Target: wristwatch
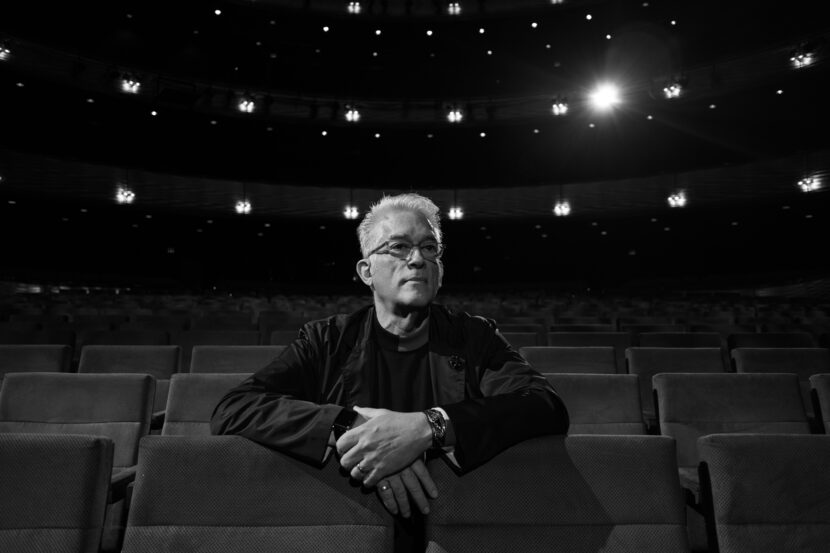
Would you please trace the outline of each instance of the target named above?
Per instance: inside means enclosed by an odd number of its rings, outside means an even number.
[[[441,411],[435,408],[431,408],[424,411],[432,432],[432,448],[440,448],[444,447],[447,427],[447,421]]]
[[[353,410],[348,408],[343,408],[335,419],[331,428],[336,441],[346,432],[351,429],[358,414]]]

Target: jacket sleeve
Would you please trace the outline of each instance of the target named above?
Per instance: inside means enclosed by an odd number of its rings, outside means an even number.
[[[510,446],[533,437],[549,434],[566,434],[569,426],[569,417],[564,403],[544,377],[530,366],[527,362],[494,327],[491,321],[492,328],[478,370],[480,397],[469,397],[461,402],[441,406],[448,413],[456,438],[454,457],[463,473],[475,468]]]
[[[214,410],[211,421],[212,434],[230,434],[243,436],[251,440],[291,455],[309,463],[319,465],[323,463],[333,422],[342,409],[339,405],[318,403],[322,395],[320,389],[320,373],[323,369],[321,342],[318,329],[309,324],[300,329],[299,337],[291,344],[271,363],[225,394]]]

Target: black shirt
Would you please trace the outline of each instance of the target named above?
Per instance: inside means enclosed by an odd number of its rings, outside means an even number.
[[[429,325],[428,318],[411,334],[402,338],[383,329],[375,317],[373,328],[373,337],[377,346],[376,350],[377,360],[376,389],[377,407],[402,412],[421,411],[435,406],[430,375],[428,341]]]

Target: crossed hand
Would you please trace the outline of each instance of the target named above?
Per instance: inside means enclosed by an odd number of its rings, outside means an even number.
[[[433,499],[438,495],[437,489],[421,457],[424,451],[431,445],[432,433],[425,416],[421,412],[404,413],[381,409],[354,407],[358,415],[352,428],[341,436],[336,445],[341,465],[349,471],[352,477],[363,482],[366,487],[376,486],[379,498],[390,513],[410,517],[410,497],[421,512],[425,514],[429,512],[427,496]]]

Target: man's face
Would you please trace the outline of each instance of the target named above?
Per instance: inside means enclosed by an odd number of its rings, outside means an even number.
[[[408,259],[401,259],[389,254],[374,254],[369,257],[371,279],[369,283],[373,286],[375,297],[392,309],[403,307],[422,307],[427,305],[434,299],[441,284],[443,268],[439,260],[429,261],[424,258],[419,248],[414,248]],[[411,211],[391,210],[383,214],[374,229],[373,249],[386,242],[407,242],[413,245],[419,245],[428,240],[435,241],[435,235],[432,227],[424,217]]]

